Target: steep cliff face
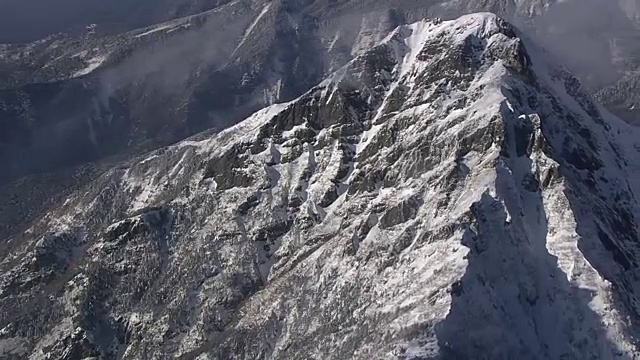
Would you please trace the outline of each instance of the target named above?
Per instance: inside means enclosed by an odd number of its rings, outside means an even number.
[[[534,359],[637,358],[638,276],[638,144],[636,130],[596,106],[576,79],[522,40],[517,30],[494,15],[482,13],[444,22],[427,20],[400,27],[298,99],[261,110],[242,122],[219,133],[206,133],[120,164],[77,191],[28,228],[3,242],[0,278],[0,352],[8,358],[181,358],[185,359],[326,358],[511,358]]]

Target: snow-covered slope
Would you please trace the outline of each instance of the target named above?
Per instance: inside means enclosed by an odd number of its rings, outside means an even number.
[[[292,358],[603,359],[638,358],[638,201],[638,131],[597,107],[574,78],[520,38],[516,29],[494,15],[482,13],[444,22],[424,21],[401,27],[295,101],[259,111],[241,123],[217,134],[204,134],[115,167],[19,234],[3,243],[0,270],[0,352],[16,358],[74,357],[219,359]]]

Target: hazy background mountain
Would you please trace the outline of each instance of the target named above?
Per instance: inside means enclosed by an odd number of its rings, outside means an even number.
[[[101,31],[110,33],[130,30],[169,20],[178,17],[190,15],[209,10],[230,1],[227,0],[146,0],[135,1],[119,0],[105,1],[95,0],[5,0],[0,5],[0,43],[8,43],[31,42],[52,34],[64,32],[74,34],[82,33],[90,24],[98,24]]]

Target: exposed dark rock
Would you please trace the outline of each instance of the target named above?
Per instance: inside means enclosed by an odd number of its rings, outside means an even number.
[[[420,208],[424,202],[420,196],[414,195],[389,209],[384,213],[380,219],[380,227],[384,229],[403,223],[411,219],[415,218]]]

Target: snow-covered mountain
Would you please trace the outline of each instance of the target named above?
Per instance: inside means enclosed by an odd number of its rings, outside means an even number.
[[[136,2],[135,6],[123,1],[109,2],[109,11],[121,12],[113,22],[98,21],[83,32],[60,33],[29,44],[0,45],[0,169],[0,187],[26,175],[65,172],[69,168],[143,152],[176,142],[206,129],[222,129],[234,124],[260,108],[296,98],[364,50],[376,44],[394,27],[429,17],[453,18],[472,11],[492,11],[523,26],[568,65],[604,105],[629,122],[635,122],[638,107],[633,85],[638,72],[638,31],[634,1],[584,0],[359,0],[250,0],[228,1],[181,0]],[[82,2],[97,11],[106,5]],[[61,9],[75,0],[63,0],[59,5]],[[150,26],[135,29],[135,24]]]
[[[597,106],[575,78],[522,38],[516,29],[493,14],[480,13],[450,21],[426,20],[400,27],[299,98],[261,110],[240,123],[218,133],[209,132],[118,164],[52,207],[42,218],[12,233],[0,250],[0,350],[6,358],[239,359],[342,358],[475,359],[633,359],[638,357],[638,255],[639,131]]]

